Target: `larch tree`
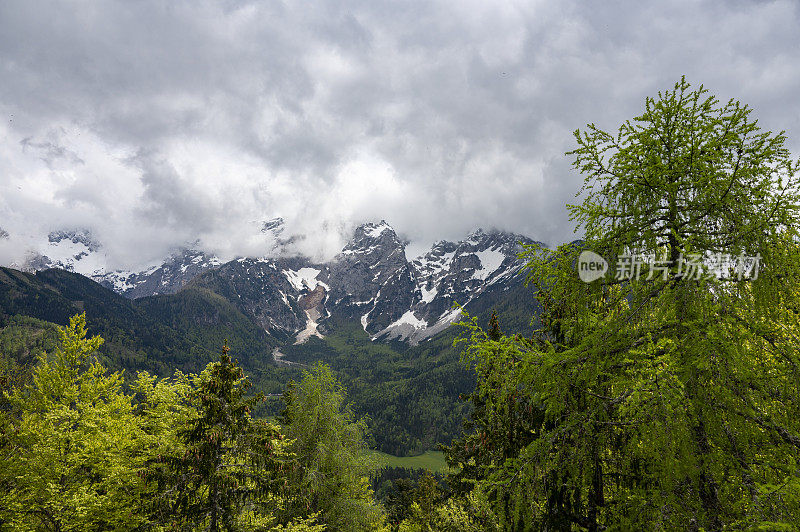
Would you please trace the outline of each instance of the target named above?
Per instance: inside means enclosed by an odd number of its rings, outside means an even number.
[[[512,498],[536,494],[503,520],[530,528],[604,529],[659,528],[719,530],[725,527],[792,528],[800,516],[800,418],[797,337],[797,228],[800,193],[797,174],[800,163],[791,159],[783,133],[762,132],[747,106],[732,100],[722,104],[702,87],[694,89],[683,78],[673,88],[645,101],[645,111],[612,134],[590,124],[585,131],[576,131],[575,167],[585,176],[582,204],[568,207],[585,234],[584,240],[552,251],[533,246],[526,254],[528,275],[543,310],[534,339],[506,338],[491,340],[476,328],[467,356],[481,367],[504,368],[491,378],[504,379],[511,393],[523,393],[543,416],[534,440],[513,457],[489,470],[479,488],[510,493]],[[606,258],[613,272],[593,282],[582,282],[577,271],[586,250]]]
[[[375,468],[366,453],[367,448],[365,442],[366,426],[364,420],[357,420],[346,401],[345,391],[328,366],[318,363],[304,373],[300,383],[290,382],[284,395],[285,408],[280,419],[292,441],[291,449],[299,465],[292,482],[298,490],[293,502],[296,514],[300,516],[319,513],[321,522],[330,530],[377,530],[382,526],[383,516],[381,507],[375,502],[369,478]]]

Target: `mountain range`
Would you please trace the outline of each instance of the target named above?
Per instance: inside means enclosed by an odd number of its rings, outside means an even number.
[[[497,312],[503,330],[528,334],[538,310],[535,299],[524,285],[523,264],[517,255],[532,239],[506,232],[477,230],[459,242],[438,241],[428,252],[409,261],[404,243],[390,225],[383,221],[359,226],[339,254],[322,264],[301,256],[239,258],[225,263],[210,253],[195,249],[185,249],[140,273],[103,270],[103,248],[87,231],[51,233],[47,253],[34,257],[21,268],[0,268],[0,369],[29,366],[43,350],[52,349],[56,325],[65,325],[73,314],[85,311],[90,332],[106,339],[99,354],[106,366],[131,376],[142,370],[165,377],[177,371],[197,373],[217,357],[224,342],[258,390],[277,398],[290,380],[299,378],[303,369],[320,360],[330,366],[347,389],[356,415],[368,417],[375,448],[394,454],[418,453],[450,442],[459,432],[471,404],[458,399],[474,390],[475,376],[461,360],[461,348],[453,342],[466,329],[449,326],[466,312],[484,327],[492,310]],[[260,415],[273,415],[280,411],[279,400],[262,403]],[[280,223],[272,221],[265,230],[280,231]]]
[[[87,276],[109,289],[129,299],[176,293],[188,286],[206,289],[223,297],[273,337],[303,342],[312,336],[322,336],[336,320],[356,320],[372,339],[400,341],[415,345],[443,330],[459,318],[461,312],[454,305],[468,306],[473,300],[493,291],[509,291],[523,263],[517,257],[523,245],[535,242],[527,237],[507,232],[477,230],[459,242],[439,241],[423,256],[408,261],[404,243],[388,223],[382,221],[360,225],[342,251],[328,262],[316,263],[305,257],[241,258],[225,263],[212,254],[196,249],[183,249],[160,264],[141,272],[107,271],[101,266],[102,245],[92,239],[89,231],[57,231],[50,234],[48,254],[35,256],[26,263],[25,269],[37,271],[53,268],[85,272],[91,267]],[[264,224],[264,229],[280,236],[284,221],[275,219]]]

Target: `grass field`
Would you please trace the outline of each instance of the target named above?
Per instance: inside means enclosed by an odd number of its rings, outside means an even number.
[[[408,457],[399,457],[373,450],[368,453],[374,458],[380,466],[397,467],[402,467],[416,469],[427,469],[433,472],[447,473],[449,469],[446,463],[443,453],[440,451],[426,451],[423,455]]]

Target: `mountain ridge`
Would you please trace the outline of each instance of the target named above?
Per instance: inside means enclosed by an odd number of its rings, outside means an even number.
[[[311,335],[324,335],[336,321],[330,316],[357,321],[373,340],[399,341],[414,345],[431,337],[458,320],[461,313],[455,305],[465,306],[493,286],[517,282],[515,278],[523,264],[518,255],[524,245],[536,242],[529,237],[504,231],[477,229],[458,242],[443,240],[435,243],[429,251],[411,260],[406,257],[406,244],[390,224],[383,220],[359,225],[341,251],[328,262],[316,262],[304,256],[277,257],[244,257],[223,263],[216,256],[198,249],[183,249],[171,255],[161,264],[140,272],[103,272],[88,276],[102,285],[130,299],[176,293],[188,286],[206,289],[223,297],[270,334],[282,340],[304,341]],[[86,260],[85,255],[103,249],[87,231],[52,233],[51,244],[67,242],[70,248],[81,245],[86,248],[77,260]],[[277,218],[264,223],[264,229],[279,237],[283,230],[283,220]],[[34,270],[54,265],[39,257],[39,262],[31,265]],[[315,301],[310,306],[307,299],[313,292]],[[73,263],[56,264],[69,270]]]

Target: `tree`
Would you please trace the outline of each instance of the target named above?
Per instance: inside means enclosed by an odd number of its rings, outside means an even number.
[[[143,487],[135,473],[141,433],[132,409],[131,398],[122,392],[122,376],[118,373],[109,374],[94,357],[103,339],[99,337],[86,338],[85,314],[70,318],[69,326],[60,329],[60,340],[54,352],[42,356],[34,370],[33,383],[12,390],[6,396],[15,410],[4,430],[4,446],[0,462],[0,475],[3,488],[0,498],[0,523],[19,530],[130,530],[142,521],[136,510],[136,495]]]
[[[800,418],[796,316],[797,274],[798,162],[790,159],[783,133],[761,132],[748,107],[732,100],[722,105],[702,87],[693,90],[683,78],[673,89],[646,100],[644,113],[611,135],[590,124],[585,132],[576,131],[575,167],[585,175],[583,204],[570,207],[573,218],[585,231],[585,241],[551,251],[533,246],[526,252],[528,278],[543,310],[534,339],[504,338],[497,342],[475,334],[468,355],[487,367],[503,368],[478,385],[501,379],[507,389],[521,390],[544,413],[534,441],[487,473],[481,485],[513,494],[534,493],[532,503],[504,520],[524,518],[526,528],[669,528],[719,530],[725,526],[774,528],[798,526],[800,492]],[[636,264],[643,274],[609,276],[590,284],[579,280],[574,268],[583,250],[596,251],[616,266],[632,267],[637,256],[650,256],[649,264]],[[762,258],[756,280],[735,274],[748,256]],[[685,269],[690,258],[699,269],[715,263],[720,276],[697,278]]]
[[[523,342],[520,337],[503,337],[497,316],[494,310],[489,318],[488,331],[483,331],[477,324],[477,318],[464,314],[466,321],[462,323],[472,332],[464,358],[478,373],[478,387],[469,397],[473,407],[469,417],[464,423],[464,436],[455,440],[445,449],[448,465],[456,472],[450,475],[449,483],[457,495],[464,495],[472,490],[476,482],[482,479],[514,457],[536,437],[542,414],[520,388],[517,380],[511,377],[518,370],[521,359],[519,350],[513,348],[515,343]],[[488,487],[487,496],[499,505],[495,509],[496,513],[512,522],[513,506],[524,506],[529,498],[524,492],[513,494],[508,490],[496,490]]]
[[[345,402],[345,391],[328,366],[319,363],[304,373],[300,383],[290,383],[284,395],[285,408],[282,414],[282,422],[293,441],[291,447],[299,465],[294,483],[299,487],[293,501],[297,516],[321,511],[321,521],[331,530],[376,530],[383,520],[381,509],[375,502],[368,478],[374,468],[366,453],[365,437],[366,427],[364,420],[355,420],[353,412]]]
[[[693,254],[706,263],[725,256],[740,257],[734,268],[744,268],[742,256],[777,259],[774,249],[798,226],[798,161],[791,160],[784,135],[761,131],[747,106],[731,99],[723,106],[701,86],[694,91],[683,78],[672,90],[647,99],[644,113],[612,136],[590,125],[585,133],[576,132],[575,166],[586,176],[584,204],[570,207],[574,218],[586,229],[586,242],[618,261],[631,251],[667,260],[663,279],[633,279],[613,295],[606,282],[590,295],[593,300],[610,296],[619,307],[619,317],[601,330],[602,337],[613,338],[617,329],[627,333],[616,342],[596,341],[592,350],[637,364],[636,379],[626,390],[628,397],[610,391],[625,416],[644,421],[654,405],[663,410],[660,421],[674,427],[662,437],[672,439],[677,459],[647,456],[647,462],[660,461],[669,479],[684,497],[697,502],[690,506],[665,496],[663,509],[685,513],[686,524],[719,530],[723,522],[747,514],[736,509],[743,501],[728,500],[733,473],[750,488],[748,505],[759,505],[754,466],[766,457],[752,444],[768,435],[754,423],[740,423],[753,405],[773,403],[765,392],[778,384],[774,379],[761,380],[763,340],[751,324],[775,318],[774,311],[786,298],[774,290],[774,281],[784,274],[777,263],[765,263],[755,281],[736,276],[723,259],[721,278],[696,279],[682,267]],[[762,483],[777,480],[769,470],[797,452],[784,447],[762,476]],[[780,381],[792,364],[773,367]],[[679,467],[692,463],[695,467],[685,474]],[[661,376],[656,361],[667,371]],[[748,389],[760,381],[757,391]],[[779,475],[781,482],[792,479]]]
[[[203,528],[210,531],[250,529],[276,524],[274,512],[279,510],[282,479],[279,472],[287,458],[282,434],[276,425],[251,419],[250,413],[255,404],[262,399],[259,395],[247,398],[246,394],[249,384],[242,371],[229,356],[227,344],[222,350],[219,362],[210,364],[195,381],[193,395],[198,413],[180,433],[183,445],[179,454],[163,455],[152,461],[145,477],[158,485],[154,517],[160,523]]]

